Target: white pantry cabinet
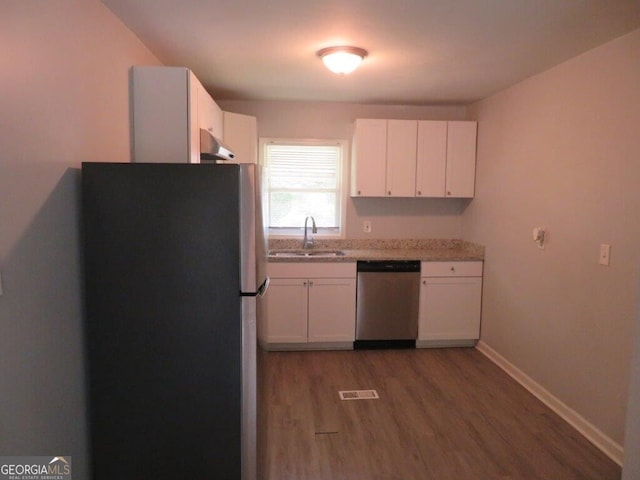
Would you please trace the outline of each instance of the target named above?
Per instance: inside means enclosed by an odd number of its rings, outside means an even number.
[[[264,347],[271,350],[302,349],[339,349],[352,348],[355,336],[356,276],[355,263],[296,263],[269,263],[270,284],[265,297],[266,307],[263,315],[260,341]]]
[[[482,277],[483,262],[476,261],[472,262],[421,262],[421,280],[418,337],[416,345],[420,347],[437,346],[474,345],[479,338],[481,315]]]
[[[200,128],[206,129],[219,138],[223,136],[222,112],[192,72],[184,67],[144,66],[134,66],[132,70],[133,100],[133,161],[137,162],[200,163]]]

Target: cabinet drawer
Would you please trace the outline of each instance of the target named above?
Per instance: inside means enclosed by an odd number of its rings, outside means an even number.
[[[278,278],[356,278],[356,262],[351,262],[270,262],[267,267],[269,277]]]
[[[453,261],[449,262],[421,262],[421,277],[481,277],[483,273],[483,262],[479,261]]]

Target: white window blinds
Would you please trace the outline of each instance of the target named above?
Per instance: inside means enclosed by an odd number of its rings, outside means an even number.
[[[269,228],[302,228],[306,216],[313,216],[319,228],[332,229],[340,229],[342,152],[342,144],[332,143],[301,144],[273,141],[265,145],[265,161],[268,175],[269,219]]]

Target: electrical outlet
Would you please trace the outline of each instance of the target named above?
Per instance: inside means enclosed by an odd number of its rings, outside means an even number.
[[[367,233],[371,233],[372,229],[372,225],[371,221],[367,220],[366,219],[363,223],[363,232]]]
[[[610,262],[610,254],[611,246],[608,244],[601,244],[600,246],[599,263],[600,265],[609,266]]]

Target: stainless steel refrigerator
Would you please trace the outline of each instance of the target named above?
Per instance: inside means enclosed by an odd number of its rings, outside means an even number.
[[[256,298],[266,287],[265,248],[258,173],[256,165],[101,163],[82,164],[82,212],[86,348],[88,364],[88,385],[91,465],[94,480],[234,479],[252,480],[256,479]]]

